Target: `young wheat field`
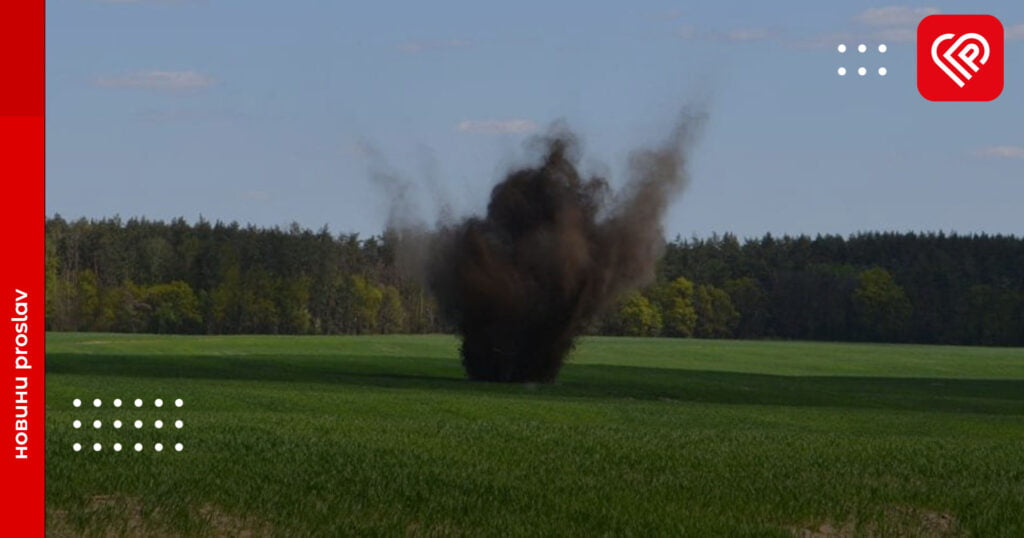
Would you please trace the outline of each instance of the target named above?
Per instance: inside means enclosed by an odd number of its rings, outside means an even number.
[[[471,383],[464,379],[457,356],[458,341],[449,336],[288,337],[282,336],[174,336],[50,333],[47,344],[47,527],[54,536],[1024,536],[1024,349],[677,339],[582,338],[556,384],[535,386]]]

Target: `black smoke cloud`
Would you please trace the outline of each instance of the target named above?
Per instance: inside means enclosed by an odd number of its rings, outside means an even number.
[[[462,363],[469,379],[498,382],[551,382],[556,378],[576,338],[594,318],[630,290],[654,280],[655,265],[663,248],[661,220],[668,205],[686,184],[686,153],[704,119],[702,114],[685,113],[661,147],[633,152],[629,160],[629,181],[616,193],[603,177],[584,177],[578,169],[579,145],[576,135],[560,125],[532,142],[543,147],[543,156],[536,165],[514,170],[493,188],[485,215],[440,225],[435,231],[404,233],[406,249],[417,253],[419,271],[446,317],[461,337]]]
[[[541,150],[542,158],[535,165],[513,170],[492,190],[485,214],[456,221],[449,212],[432,231],[409,218],[417,212],[410,206],[409,189],[386,165],[377,153],[372,151],[372,176],[391,196],[391,230],[398,238],[396,261],[403,272],[420,278],[434,295],[446,321],[452,324],[462,339],[462,363],[470,380],[509,382],[549,382],[555,379],[576,337],[604,311],[626,292],[653,281],[655,264],[664,247],[661,220],[671,202],[686,185],[686,157],[705,116],[686,111],[666,140],[655,149],[637,151],[630,155],[628,180],[623,188],[614,193],[605,177],[586,177],[579,171],[580,145],[577,135],[557,124],[546,135],[530,140],[530,146]]]

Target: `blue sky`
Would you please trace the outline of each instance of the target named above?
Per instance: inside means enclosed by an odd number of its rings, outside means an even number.
[[[386,225],[389,193],[370,180],[369,167],[382,165],[411,184],[423,218],[432,219],[440,196],[459,214],[482,211],[490,188],[511,166],[529,161],[522,142],[554,121],[562,119],[583,135],[586,171],[606,171],[617,183],[630,150],[658,142],[683,104],[705,106],[710,120],[691,154],[690,185],[665,217],[667,235],[841,233],[871,230],[1023,233],[1024,163],[1024,3],[1018,1],[891,4],[872,2],[374,2],[222,0],[49,0],[48,7],[48,97],[47,212],[71,218],[108,216],[224,220],[283,226],[293,221],[308,227],[373,235]],[[933,103],[916,92],[914,30],[923,15],[938,13],[989,13],[1001,19],[1007,35],[1005,91],[989,103]]]

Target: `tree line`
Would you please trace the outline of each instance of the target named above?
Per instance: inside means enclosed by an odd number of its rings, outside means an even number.
[[[668,241],[655,283],[628,296],[589,328],[593,334],[721,338],[760,338],[1024,346],[1024,239],[1012,236],[929,233],[861,233],[847,237],[832,235],[757,238],[740,241],[732,234]],[[294,224],[287,229],[244,226],[235,223],[104,219],[67,221],[58,215],[46,221],[47,326],[48,330],[226,334],[236,333],[311,334],[420,333],[448,331],[430,294],[414,279],[406,278],[395,268],[396,240],[391,232],[372,237],[308,230]]]

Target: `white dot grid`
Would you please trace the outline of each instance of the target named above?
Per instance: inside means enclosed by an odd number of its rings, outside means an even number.
[[[836,71],[837,75],[844,78],[848,72],[847,68],[844,66],[840,66]],[[867,44],[861,43],[856,46],[858,52],[862,54],[866,53],[868,49]],[[836,49],[841,55],[847,51],[847,45],[844,43],[839,43],[836,48]],[[856,71],[858,75],[862,77],[867,75],[867,68],[861,65]],[[883,43],[877,46],[877,51],[882,54],[886,53],[888,49],[887,45]],[[887,75],[887,67],[878,67],[877,72],[879,76],[883,77]]]
[[[116,452],[120,452],[125,446],[116,441],[110,447]],[[93,452],[100,452],[104,449],[102,443],[97,442],[92,445]],[[120,420],[113,420],[111,423],[115,429],[120,429],[124,423]],[[92,401],[94,408],[101,408],[103,403],[99,397]],[[120,408],[124,402],[119,398],[112,400],[113,407]],[[102,429],[102,421],[96,418],[92,423],[93,428]],[[82,451],[83,445],[77,442],[72,444],[72,449],[76,452]],[[80,408],[83,402],[78,397],[72,400],[73,407]],[[136,452],[141,452],[144,448],[142,443],[137,442],[132,446]],[[81,420],[75,419],[71,425],[76,429],[80,429],[83,425]],[[185,425],[181,419],[176,419],[173,424],[175,428],[180,429]],[[163,420],[157,419],[152,425],[157,429],[161,429],[164,424]],[[178,442],[173,445],[174,451],[181,452],[184,447],[182,443]],[[158,441],[153,447],[155,451],[161,452],[165,446]],[[142,420],[137,419],[133,422],[136,429],[141,429],[144,425]],[[180,397],[173,401],[175,407],[183,407],[184,402]],[[163,399],[155,398],[153,404],[158,408],[163,406]],[[136,408],[141,408],[144,403],[142,399],[135,399],[134,403]]]
[[[71,404],[75,407],[81,407],[83,401],[79,398],[74,398]],[[142,407],[144,404],[144,400],[140,398],[133,399],[135,407]],[[123,404],[123,400],[116,398],[112,401],[113,407],[121,407]],[[184,405],[184,401],[180,398],[176,398],[173,402],[175,406],[180,408]],[[155,398],[153,404],[157,407],[161,407],[164,402],[162,398]],[[98,408],[102,406],[102,399],[97,398],[93,400],[93,406]]]

